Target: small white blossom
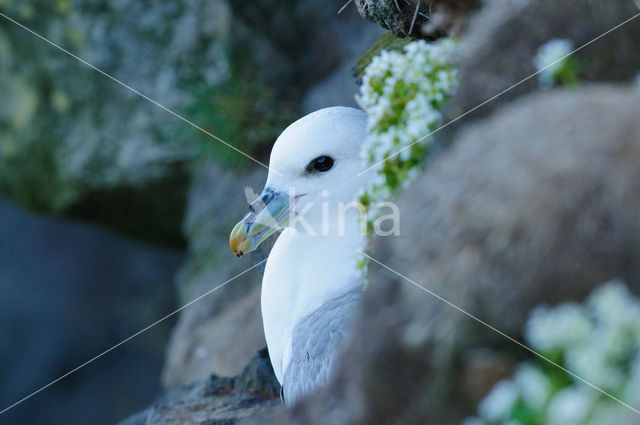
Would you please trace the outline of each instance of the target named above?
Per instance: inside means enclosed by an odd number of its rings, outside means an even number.
[[[627,326],[632,326],[640,322],[640,305],[633,295],[629,291],[626,285],[620,282],[614,281],[597,289],[596,289],[587,302],[588,306],[600,320],[605,320],[612,325]]]
[[[361,152],[361,157],[371,165],[385,161],[385,165],[372,172],[377,172],[380,178],[375,179],[363,194],[370,202],[368,216],[369,221],[374,220],[378,213],[374,208],[377,203],[388,200],[396,189],[405,185],[408,179],[416,175],[412,168],[423,161],[432,139],[424,137],[440,126],[443,118],[440,110],[455,91],[457,82],[456,43],[448,38],[432,43],[417,40],[406,45],[403,51],[384,51],[374,58],[365,71],[357,101],[368,114],[368,135]],[[411,146],[418,140],[417,146]]]
[[[588,416],[591,410],[592,406],[598,395],[590,388],[582,386],[578,388],[571,387],[560,391],[553,397],[549,404],[547,419],[549,425],[579,425],[584,423],[584,421]]]
[[[640,351],[639,349],[632,362],[629,379],[626,386],[625,390],[626,398],[632,402],[640,403]]]
[[[567,39],[553,39],[540,46],[536,54],[533,59],[533,63],[537,71],[541,71],[538,77],[540,85],[544,87],[549,87],[553,86],[557,73],[562,69],[565,64],[567,59],[565,56],[572,52],[574,47],[573,42]]]
[[[565,354],[565,361],[568,369],[589,382],[599,387],[609,389],[614,388],[619,381],[623,378],[618,370],[614,366],[609,364],[606,354],[607,347],[601,345],[594,340],[591,344],[578,347],[571,347]]]
[[[536,410],[542,410],[551,394],[551,381],[545,376],[543,372],[529,364],[525,364],[518,368],[514,376],[514,380],[519,391],[522,395],[523,401],[530,407]]]
[[[568,346],[584,344],[588,339],[590,335],[592,327],[591,321],[585,310],[582,306],[575,304],[567,304],[551,309],[547,307],[537,307],[533,312],[525,328],[525,335],[528,342],[536,349],[548,353],[558,349],[563,349]]]
[[[478,408],[481,417],[493,422],[500,421],[504,421],[508,420],[513,407],[518,399],[518,393],[516,385],[510,381],[505,380],[500,382],[499,382],[485,399],[483,399]]]

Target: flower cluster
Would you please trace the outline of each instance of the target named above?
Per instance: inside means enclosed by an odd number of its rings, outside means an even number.
[[[431,142],[427,136],[442,124],[441,110],[455,91],[457,84],[457,45],[452,39],[443,39],[436,42],[415,41],[405,45],[403,51],[384,51],[369,64],[362,78],[362,84],[357,101],[368,114],[368,137],[363,147],[362,154],[366,162],[375,167],[376,178],[362,194],[360,201],[368,210],[367,220],[370,228],[378,213],[372,206],[390,198],[391,194],[418,172],[417,166],[424,162]]]
[[[541,360],[537,363],[525,363],[517,367],[513,377],[497,384],[491,392],[479,405],[477,417],[466,420],[465,425],[602,425],[616,423],[635,423],[635,412],[589,385],[585,381],[624,402],[637,407],[640,402],[640,300],[634,297],[623,283],[613,282],[598,288],[584,304],[566,304],[554,308],[540,307],[534,310],[525,328],[525,338],[532,348],[575,375],[571,375],[551,363]]]
[[[574,50],[574,45],[572,41],[567,39],[553,39],[540,46],[533,60],[533,64],[538,72],[538,79],[539,83],[542,88],[550,88],[558,84],[568,86],[577,84],[579,67],[578,62],[574,59],[567,56]]]

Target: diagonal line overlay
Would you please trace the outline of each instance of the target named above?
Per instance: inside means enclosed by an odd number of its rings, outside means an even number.
[[[584,379],[521,342],[510,336],[472,314],[461,308],[430,290],[382,263],[362,251],[357,251],[362,255],[386,269],[394,274],[433,296],[472,319],[502,336],[538,357],[548,363],[556,367],[580,381],[597,391],[626,407],[639,415],[640,411],[616,397],[597,386]]]
[[[168,108],[116,78],[93,65],[34,31],[0,11],[0,16],[11,22],[68,55],[94,70],[118,84],[122,86],[186,123],[212,138],[244,156],[250,160],[279,175],[280,173],[258,160],[249,155],[222,139]]]
[[[74,373],[110,352],[162,322],[169,318],[203,298],[218,290],[237,278],[243,275],[267,261],[266,258],[247,269],[215,287],[179,308],[116,344],[73,369],[64,374],[19,400],[0,411],[0,415],[6,412],[27,400],[63,379]]]
[[[489,103],[513,89],[521,85],[527,81],[533,78],[542,72],[588,46],[640,16],[640,12],[628,19],[605,32],[588,42],[582,45],[536,72],[507,88],[490,98],[439,127],[431,132],[392,154],[370,166],[356,175],[360,176],[379,166],[379,165],[403,152],[412,146],[422,141],[443,129],[447,127]],[[640,8],[640,0],[636,0],[639,4]]]

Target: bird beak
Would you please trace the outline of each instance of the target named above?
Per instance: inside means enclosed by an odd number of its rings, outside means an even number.
[[[285,193],[269,188],[265,188],[261,195],[250,205],[250,213],[234,226],[230,236],[230,247],[232,252],[238,257],[253,251],[265,240],[277,231],[281,230],[289,221],[290,212],[293,205],[290,197]]]

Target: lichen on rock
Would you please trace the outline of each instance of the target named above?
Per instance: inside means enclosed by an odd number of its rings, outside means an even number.
[[[472,11],[479,7],[480,0],[434,0],[430,1],[416,0],[355,0],[355,4],[361,16],[366,20],[377,23],[399,38],[410,37],[428,39],[432,40],[450,34],[458,32],[466,16]]]
[[[0,111],[0,189],[12,200],[32,210],[93,220],[141,238],[163,243],[184,244],[180,227],[185,205],[185,195],[191,179],[201,162],[214,158],[227,167],[242,164],[246,158],[208,135],[3,18],[0,22],[0,89],[4,95]],[[250,31],[234,32],[240,26],[226,0],[189,0],[178,3],[156,1],[146,4],[117,1],[92,0],[79,3],[33,0],[30,4],[8,1],[3,12],[65,49],[165,107],[252,156],[264,155],[267,145],[290,118],[291,103],[277,99],[271,80],[268,84],[249,51],[258,50],[257,43],[262,37]],[[261,51],[269,51],[269,43],[262,40]]]
[[[180,243],[179,224],[184,204],[183,198],[189,179],[189,164],[197,153],[196,144],[184,137],[184,122],[167,118],[166,112],[5,19],[0,22],[1,45],[0,80],[9,87],[0,112],[0,189],[17,203],[34,210],[93,219],[153,241]],[[170,109],[180,112],[192,99],[179,88],[190,80],[198,79],[214,86],[229,79],[229,60],[226,53],[227,31],[219,22],[228,19],[228,9],[224,1],[208,2],[190,0],[179,5],[157,2],[152,6],[135,3],[92,0],[84,3],[35,1],[29,3],[9,2],[2,11],[55,43]],[[188,60],[199,64],[197,73],[186,72]],[[142,222],[132,217],[145,210],[148,218]]]
[[[254,416],[267,413],[276,413],[284,409],[279,397],[280,386],[273,372],[266,347],[257,353],[239,375],[232,377],[211,376],[207,379],[197,381],[168,393],[155,402],[151,407],[142,412],[131,417],[120,424],[173,425],[181,425],[186,423],[209,424],[240,424]]]
[[[419,1],[414,3],[401,0],[355,0],[356,6],[362,17],[367,20],[378,23],[398,37],[406,37],[412,35],[415,29],[419,29],[422,24],[428,20],[428,8]]]

